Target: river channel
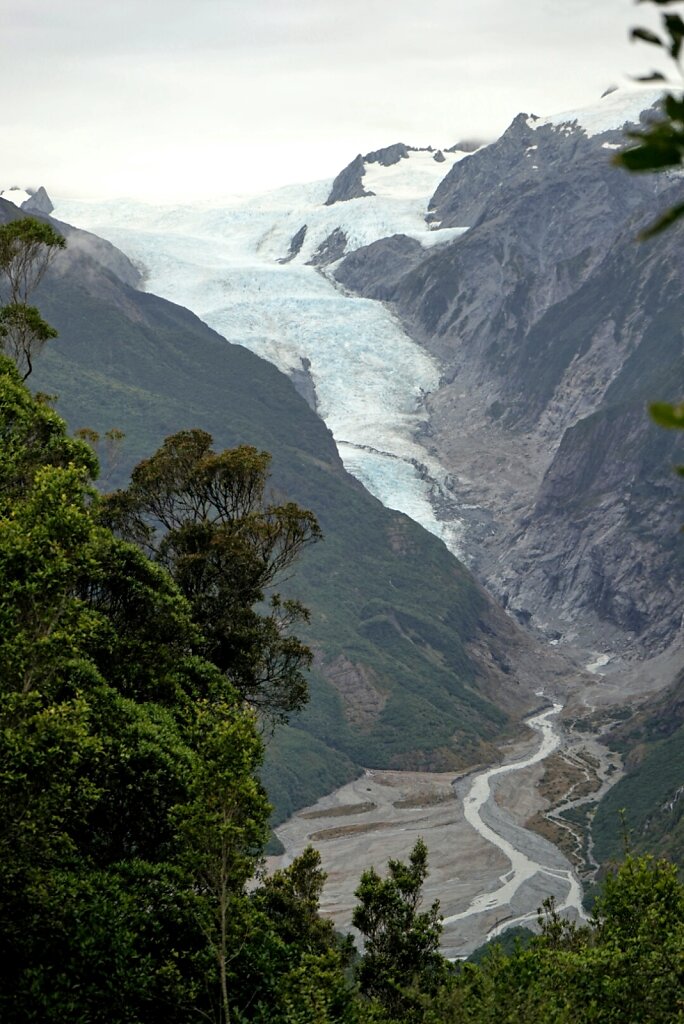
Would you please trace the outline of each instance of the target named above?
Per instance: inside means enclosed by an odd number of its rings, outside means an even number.
[[[354,893],[362,871],[372,865],[382,873],[389,858],[405,859],[420,835],[429,849],[429,875],[424,888],[424,906],[438,898],[444,921],[442,950],[448,958],[466,957],[475,947],[514,924],[532,924],[545,897],[554,896],[558,908],[573,917],[582,917],[580,885],[566,857],[546,839],[516,823],[514,816],[495,800],[497,782],[532,767],[559,748],[562,739],[556,724],[561,705],[555,704],[528,718],[527,725],[538,734],[538,742],[502,765],[487,768],[454,780],[453,773],[371,770],[293,816],[275,829],[285,848],[285,855],[270,860],[269,869],[287,865],[311,843],[321,852],[322,865],[328,876],[320,908],[342,930],[349,929],[355,901]],[[529,772],[520,781],[526,818],[541,805]]]
[[[560,746],[560,735],[551,721],[561,712],[562,704],[555,705],[527,720],[528,726],[540,734],[541,741],[537,750],[523,759],[486,770],[456,784],[462,793],[464,817],[469,824],[488,842],[500,850],[511,864],[509,870],[500,876],[498,885],[474,898],[465,910],[445,917],[444,926],[449,927],[477,915],[496,916],[495,924],[485,927],[489,939],[512,925],[528,924],[536,919],[536,909],[546,896],[554,895],[559,911],[583,918],[581,886],[568,861],[557,848],[536,834],[516,824],[494,800],[491,784],[496,778],[525,769],[545,759]],[[530,895],[534,906],[530,909]]]

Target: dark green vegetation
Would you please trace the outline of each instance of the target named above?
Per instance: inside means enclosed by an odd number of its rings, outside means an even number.
[[[382,879],[374,869],[365,870],[355,894],[360,902],[353,913],[353,923],[365,938],[364,954],[358,969],[358,977],[362,993],[380,1003],[392,1017],[401,1018],[409,1011],[417,993],[434,994],[446,975],[445,963],[438,950],[441,931],[438,900],[427,911],[419,912],[422,886],[427,874],[427,848],[420,838],[411,852],[408,865],[396,860],[389,860],[387,878]],[[407,997],[405,990],[408,979],[413,981],[413,997]]]
[[[616,826],[623,810],[631,844],[636,851],[646,851],[669,858],[680,865],[684,863],[684,736],[684,672],[680,672],[674,684],[663,694],[652,700],[613,730],[607,741],[624,755],[627,774],[607,794],[598,806],[593,825],[596,858],[602,863],[619,857],[622,851],[621,830]]]
[[[629,858],[617,876],[608,876],[590,928],[575,929],[548,912],[541,937],[508,957],[496,951],[479,965],[453,969],[437,954],[440,926],[437,905],[419,910],[428,852],[419,840],[406,864],[391,861],[387,879],[370,870],[360,880],[355,922],[366,938],[366,952],[351,972],[352,946],[317,916],[323,876],[318,855],[310,848],[288,868],[248,889],[268,831],[268,804],[256,774],[263,751],[254,712],[215,664],[188,602],[165,569],[102,526],[102,501],[89,484],[98,467],[87,444],[71,438],[44,399],[32,399],[9,360],[0,361],[0,855],[0,1017],[9,1024],[137,1024],[250,1021],[260,1024],[363,1024],[476,1022],[671,1022],[682,1018],[681,987],[684,893],[672,866]],[[220,464],[221,494],[238,509],[245,479],[245,452],[216,456],[203,445],[211,479]],[[269,517],[256,500],[245,514],[247,528]],[[259,529],[251,556],[259,560]]]
[[[540,919],[541,935],[507,955],[496,945],[480,964],[465,964],[442,988],[437,996],[423,1001],[423,1010],[408,1018],[430,1024],[636,1024],[673,1024],[684,1019],[684,890],[673,866],[664,861],[629,857],[616,874],[608,875],[594,907],[590,926],[580,928],[562,921],[549,903]]]
[[[43,320],[37,308],[28,304],[28,298],[40,281],[59,250],[66,248],[64,238],[49,224],[31,217],[23,217],[0,226],[0,281],[6,294],[4,303],[0,308],[0,347],[10,355],[22,372],[24,380],[32,373],[32,358],[46,342],[57,335],[56,330]]]
[[[513,926],[505,931],[499,936],[484,943],[473,951],[468,958],[469,963],[480,964],[485,958],[494,954],[494,947],[498,947],[500,951],[509,956],[519,949],[527,946],[535,934],[532,930],[523,926]]]
[[[316,893],[316,864],[311,857],[247,895],[244,887],[254,872],[268,828],[269,806],[256,776],[263,752],[254,714],[217,666],[202,656],[205,641],[192,616],[192,609],[167,572],[99,524],[100,503],[90,483],[98,467],[89,446],[66,435],[64,425],[44,401],[31,397],[4,356],[0,364],[0,798],[2,872],[0,876],[0,1016],[3,1021],[118,1022],[287,1019],[283,1004],[306,955],[313,973],[338,967],[340,986],[342,958],[330,926],[308,921],[304,940],[290,934],[300,915],[311,915],[311,892],[286,913],[270,906],[275,898],[282,901],[303,871]]]
[[[272,587],[289,570],[304,548],[321,537],[314,515],[292,503],[277,505],[264,500],[270,457],[247,445],[218,454],[211,447],[211,436],[194,429],[170,436],[155,454],[135,467],[129,487],[107,496],[103,517],[121,536],[138,545],[168,570],[188,601],[204,639],[203,654],[227,676],[244,701],[266,718],[281,723],[306,704],[308,693],[304,672],[311,664],[311,652],[290,632],[294,624],[308,621],[308,611],[298,602],[281,598]]]
[[[279,729],[269,747],[263,776],[278,819],[358,774],[360,766],[449,767],[491,758],[500,739],[509,734],[527,707],[528,691],[515,677],[515,650],[526,641],[438,541],[402,515],[387,510],[344,471],[328,430],[281,373],[246,350],[228,344],[188,311],[129,286],[137,275],[125,258],[91,236],[60,226],[73,242],[46,277],[37,293],[43,315],[59,329],[59,337],[45,348],[30,380],[57,398],[57,407],[74,431],[85,426],[103,435],[113,427],[126,431],[113,466],[103,452],[105,487],[122,486],[135,464],[157,449],[168,434],[195,427],[212,434],[217,449],[246,444],[271,453],[273,501],[293,500],[316,515],[326,541],[305,552],[285,595],[311,609],[311,624],[298,632],[314,651],[309,705],[289,726]],[[17,211],[0,201],[0,218],[15,217]]]
[[[660,116],[644,129],[627,133],[633,144],[615,157],[615,163],[631,171],[640,172],[652,172],[680,166],[684,161],[684,98],[669,91],[662,101]],[[662,12],[661,18],[662,36],[647,28],[639,27],[632,30],[631,37],[660,48],[673,60],[681,76],[681,52],[684,39],[684,23],[680,13]],[[641,234],[644,239],[658,234],[684,215],[684,203],[675,203],[660,216]],[[661,7],[677,5],[681,9],[681,0],[645,0]],[[666,81],[665,76],[658,71],[642,77],[642,81]]]

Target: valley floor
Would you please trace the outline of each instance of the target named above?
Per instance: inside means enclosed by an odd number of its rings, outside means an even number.
[[[554,771],[555,792],[542,785],[550,758],[531,763],[540,750],[539,734],[530,732],[530,737],[509,747],[503,763],[512,769],[492,779],[492,796],[484,803],[481,814],[485,825],[516,850],[515,860],[525,862],[528,875],[507,904],[501,905],[495,891],[512,878],[511,860],[466,820],[465,803],[472,800],[476,782],[493,771],[483,768],[459,777],[451,773],[404,772],[373,770],[294,815],[275,830],[286,849],[284,856],[269,859],[268,870],[285,865],[311,842],[320,852],[328,877],[321,905],[323,914],[330,917],[341,930],[349,930],[355,900],[353,895],[362,871],[372,864],[382,872],[388,858],[406,859],[418,837],[424,838],[430,853],[430,874],[424,889],[424,905],[438,898],[445,921],[442,949],[451,958],[466,956],[502,925],[523,918],[526,925],[534,925],[537,908],[548,895],[555,895],[560,905],[577,897],[577,883],[567,886],[571,864],[559,849],[533,828],[544,832],[549,810],[583,794],[576,773]],[[551,759],[567,758],[586,768],[584,790],[593,788],[585,780],[594,776],[596,794],[619,777],[613,757],[597,740],[583,735],[569,736],[563,731],[557,754],[547,742]],[[578,914],[571,904],[568,909],[570,916]],[[556,839],[552,828],[547,838]],[[530,863],[541,870],[529,870]]]

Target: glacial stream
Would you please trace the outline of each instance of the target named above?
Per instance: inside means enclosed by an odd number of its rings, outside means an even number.
[[[500,885],[475,897],[466,910],[444,918],[445,928],[482,914],[495,915],[495,923],[485,931],[491,939],[513,925],[520,925],[536,920],[536,909],[547,896],[554,895],[558,911],[574,911],[583,919],[581,886],[567,860],[555,846],[536,834],[518,825],[495,803],[491,784],[493,780],[506,774],[520,771],[542,761],[560,746],[560,735],[551,721],[560,712],[562,705],[555,705],[527,720],[527,724],[541,735],[538,750],[525,758],[484,771],[465,781],[470,786],[462,795],[465,819],[484,839],[498,848],[509,859],[511,867],[500,879]]]

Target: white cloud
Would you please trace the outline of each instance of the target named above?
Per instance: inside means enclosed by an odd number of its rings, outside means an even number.
[[[626,27],[645,18],[626,0],[527,0],[523,5],[504,0],[237,0],[123,0],[101,6],[88,0],[65,0],[50,6],[43,0],[0,0],[3,16],[3,59],[0,68],[0,125],[4,155],[1,184],[42,182],[56,194],[158,194],[170,197],[182,190],[189,176],[202,181],[210,194],[257,189],[287,181],[333,175],[357,153],[401,139],[409,143],[447,145],[465,135],[497,135],[519,110],[545,113],[590,102],[623,72],[649,69],[653,47],[628,48]]]

